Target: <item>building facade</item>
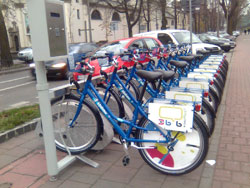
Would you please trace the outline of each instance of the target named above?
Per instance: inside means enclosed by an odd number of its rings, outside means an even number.
[[[114,40],[128,37],[128,29],[125,14],[117,12],[104,4],[96,4],[94,0],[64,0],[65,19],[68,43],[90,42],[90,41],[98,43],[99,42],[113,41]],[[17,51],[22,48],[31,46],[31,42],[29,25],[27,11],[26,0],[0,0],[2,4],[3,12],[8,33],[10,45],[12,51]],[[161,13],[158,7],[150,12],[151,17],[150,30],[159,30],[161,27]],[[140,20],[133,28],[133,34],[147,31],[147,24],[142,15]],[[177,15],[178,29],[188,29],[188,17],[182,13]],[[174,29],[175,26],[173,17],[167,16],[167,28]]]

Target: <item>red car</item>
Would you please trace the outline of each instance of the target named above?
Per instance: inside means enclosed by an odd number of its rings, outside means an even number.
[[[121,53],[121,51],[141,49],[148,50],[154,48],[163,47],[162,43],[157,39],[152,37],[131,37],[133,38],[129,38],[117,40],[102,46],[96,50],[93,54],[94,55],[101,55],[107,53],[112,53],[115,55],[117,55]],[[100,74],[101,69],[108,73],[113,71],[113,67],[109,65],[107,59],[98,59],[91,61],[91,65],[95,67],[95,71],[93,75],[94,76],[96,76]],[[118,65],[120,69],[123,65],[124,66],[128,67],[133,66],[134,62],[129,60],[118,58],[119,65]],[[75,80],[80,80],[82,75],[79,73],[74,72],[73,75]],[[150,60],[148,58],[144,58],[144,60],[140,61],[140,63],[144,63]],[[76,69],[80,68],[80,64],[77,68]]]

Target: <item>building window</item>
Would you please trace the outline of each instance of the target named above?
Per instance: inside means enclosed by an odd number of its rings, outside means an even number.
[[[76,3],[79,3],[79,0],[76,0]]]
[[[102,20],[100,12],[98,10],[94,10],[91,15],[91,19],[94,20]]]
[[[142,31],[146,30],[146,25],[139,25],[139,30]]]
[[[80,19],[80,11],[81,10],[77,9],[77,18]]]
[[[118,23],[116,22],[112,22],[111,21],[110,26],[111,31],[119,30],[118,29]]]
[[[171,20],[171,25],[174,25],[174,20]]]
[[[24,14],[25,26],[26,35],[30,35],[30,28],[28,18],[28,14],[25,12]]]
[[[120,17],[118,13],[116,12],[114,12],[112,16],[112,21],[120,21]]]
[[[166,18],[166,25],[168,25],[168,20]]]
[[[78,29],[78,35],[81,36],[81,29]]]

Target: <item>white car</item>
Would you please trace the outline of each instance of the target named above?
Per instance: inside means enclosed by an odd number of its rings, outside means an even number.
[[[190,43],[190,32],[186,30],[155,30],[157,31],[152,31],[133,35],[134,37],[145,36],[149,36],[154,37],[161,41],[163,45],[173,44],[178,45],[182,44],[186,44]],[[217,51],[217,50],[220,51],[221,49],[219,46],[211,44],[204,43],[194,34],[192,34],[192,53],[195,54],[199,50],[205,50],[205,48],[212,48]]]
[[[32,48],[28,47],[30,48],[26,48],[24,49],[19,51],[17,55],[18,59],[24,61],[28,63],[28,62],[32,62],[33,60],[33,53]]]

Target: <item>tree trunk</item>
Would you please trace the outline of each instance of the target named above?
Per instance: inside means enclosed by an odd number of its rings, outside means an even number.
[[[228,18],[228,25],[227,32],[228,34],[232,34],[233,30],[233,19],[230,15]]]
[[[1,66],[8,67],[12,65],[13,65],[12,57],[10,52],[10,48],[8,38],[7,32],[3,16],[2,11],[2,6],[0,2],[0,37],[1,35],[0,44],[0,51],[1,57],[0,55]]]
[[[133,33],[132,28],[134,28],[130,25],[128,25],[128,33],[129,37],[133,37]]]
[[[166,0],[160,0],[161,11],[162,19],[162,23],[161,30],[167,29],[166,24],[167,26],[167,21],[165,16],[166,8]]]
[[[151,15],[150,9],[151,11],[150,7],[150,3],[149,0],[147,0],[147,20],[148,18],[147,23],[147,29],[148,33],[150,30],[150,26],[151,18],[150,13]]]

